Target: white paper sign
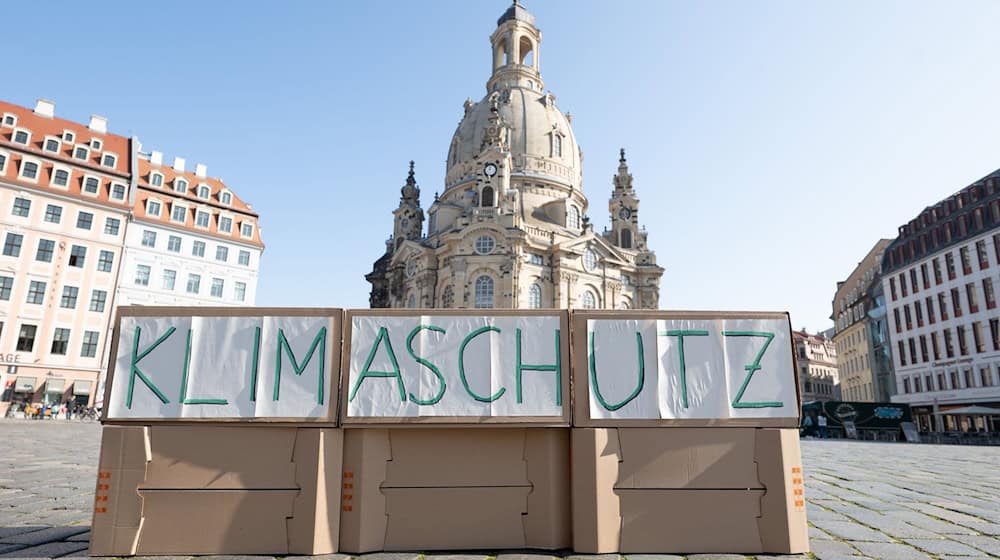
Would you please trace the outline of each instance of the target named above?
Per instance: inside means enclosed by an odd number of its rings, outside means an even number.
[[[589,412],[592,419],[707,419],[796,417],[798,413],[796,385],[788,324],[785,319],[720,319],[716,320],[587,320],[587,370],[574,372],[576,383],[587,382],[589,389]]]
[[[352,323],[349,374],[342,389],[347,392],[347,417],[561,417],[563,413],[563,376],[568,374],[568,364],[563,364],[560,349],[561,334],[559,316],[500,316],[484,317],[462,316],[354,316]]]
[[[331,317],[127,317],[121,319],[115,370],[108,406],[108,419],[149,418],[314,418],[327,416],[338,389],[330,384],[332,345],[336,339]]]

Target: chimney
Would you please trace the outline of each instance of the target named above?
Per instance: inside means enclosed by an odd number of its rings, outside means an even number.
[[[200,164],[196,164],[195,173],[197,177],[204,178],[207,176],[207,166],[199,163]]]
[[[152,151],[150,157],[150,162],[154,165],[158,166],[162,165],[163,156],[162,152],[156,151]]]
[[[186,163],[185,159],[180,157],[175,156],[173,166],[173,170],[180,172],[184,172]]]
[[[46,99],[38,98],[34,111],[37,115],[49,118],[54,118],[55,103]]]
[[[92,115],[90,119],[89,128],[92,131],[104,134],[107,133],[107,118],[97,115]]]

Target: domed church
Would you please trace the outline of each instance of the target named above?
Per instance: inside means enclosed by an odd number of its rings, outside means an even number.
[[[492,35],[492,73],[486,84],[486,94],[479,102],[465,101],[463,117],[449,146],[444,189],[424,213],[412,163],[394,215],[394,229],[383,254],[366,278],[372,285],[370,304],[372,308],[532,308],[657,309],[659,304],[659,285],[664,269],[658,266],[639,221],[639,203],[622,149],[609,200],[611,228],[596,234],[588,218],[588,200],[582,188],[582,154],[573,132],[571,116],[558,110],[555,96],[544,89],[538,54],[542,36],[532,16],[517,0],[500,18]]]

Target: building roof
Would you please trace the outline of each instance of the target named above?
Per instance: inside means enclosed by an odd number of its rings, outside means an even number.
[[[532,25],[534,25],[534,16],[525,9],[519,2],[519,0],[514,0],[513,4],[501,15],[497,22],[498,27],[504,23],[504,22],[512,20],[523,21]]]

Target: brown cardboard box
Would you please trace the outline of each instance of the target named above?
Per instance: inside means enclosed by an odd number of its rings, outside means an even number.
[[[480,428],[475,429],[425,428],[362,428],[345,430],[340,551],[354,553],[388,550],[519,548],[557,549],[570,547],[569,429],[555,428]]]
[[[258,426],[214,426],[198,425],[104,426],[92,529],[90,554],[97,556],[148,554],[323,554],[337,551],[339,520],[337,501],[342,458],[342,433],[341,429]]]
[[[743,428],[573,428],[572,437],[573,549],[580,553],[801,553],[809,551],[798,435],[795,429]]]

